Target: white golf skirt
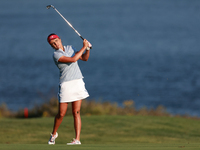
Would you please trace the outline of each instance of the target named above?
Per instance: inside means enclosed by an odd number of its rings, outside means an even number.
[[[84,99],[88,97],[89,97],[89,95],[85,87],[85,83],[84,83],[83,79],[75,79],[77,80],[67,81],[69,82],[64,82],[59,85],[59,89],[58,96],[59,103],[63,103],[76,101]]]

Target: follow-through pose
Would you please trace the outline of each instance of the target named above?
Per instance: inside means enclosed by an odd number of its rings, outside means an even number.
[[[73,46],[63,46],[61,39],[55,34],[50,34],[47,39],[48,42],[55,50],[53,57],[55,63],[59,69],[60,73],[60,80],[58,97],[59,103],[59,108],[58,113],[55,117],[53,129],[51,136],[48,142],[48,144],[55,144],[55,140],[58,136],[58,135],[57,131],[65,115],[67,110],[68,104],[70,101],[72,104],[72,111],[74,119],[75,136],[76,136],[71,143],[67,143],[68,145],[72,145],[81,144],[80,140],[81,124],[80,110],[81,106],[82,99],[86,99],[89,95],[86,89],[85,88],[85,84],[83,80],[83,76],[78,65],[77,61],[80,59],[84,61],[87,61],[90,55],[89,44],[87,43],[89,43],[85,38],[83,41],[83,46],[77,53]]]

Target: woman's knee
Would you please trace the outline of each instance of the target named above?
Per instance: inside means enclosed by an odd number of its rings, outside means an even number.
[[[57,117],[58,118],[63,118],[65,115],[66,114],[62,112],[58,112]]]
[[[59,118],[63,118],[65,116],[67,109],[68,103],[60,103],[59,106],[59,108],[57,116]]]
[[[75,116],[80,116],[80,110],[75,110],[71,113],[73,113],[73,117],[74,116],[77,117]]]

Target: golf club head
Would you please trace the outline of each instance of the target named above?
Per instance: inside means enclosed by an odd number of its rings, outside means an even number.
[[[54,10],[54,6],[53,5],[49,5],[45,7],[48,9],[52,7]]]

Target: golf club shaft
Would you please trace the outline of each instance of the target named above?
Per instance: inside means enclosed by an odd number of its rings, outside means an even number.
[[[70,23],[71,22],[68,22],[66,18],[54,7],[53,8],[65,21],[78,35],[83,41],[84,39],[81,35]]]
[[[45,7],[48,9],[52,7],[59,15],[60,15],[71,28],[75,31],[82,40],[84,40],[84,39],[78,31],[73,27],[61,13],[52,5],[49,5]],[[92,46],[90,42],[88,42],[89,44],[89,49],[92,49]]]

